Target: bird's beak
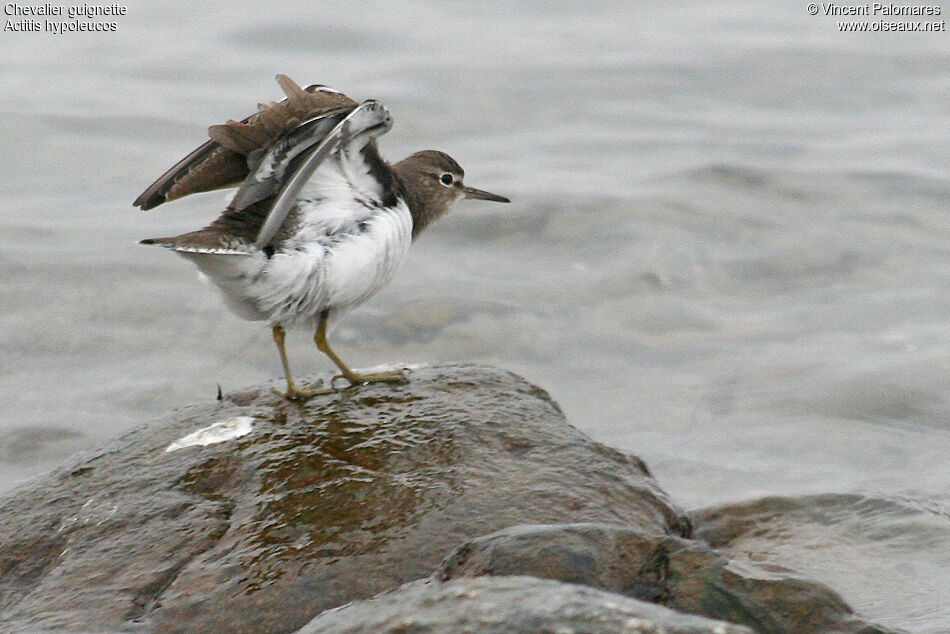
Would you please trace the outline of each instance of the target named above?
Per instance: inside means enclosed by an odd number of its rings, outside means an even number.
[[[498,202],[509,203],[510,201],[508,198],[485,191],[469,187],[464,187],[465,199],[478,199]]]

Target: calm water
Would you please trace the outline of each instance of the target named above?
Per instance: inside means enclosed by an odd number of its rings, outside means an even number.
[[[272,76],[283,71],[301,83],[321,82],[388,105],[397,123],[380,145],[391,160],[430,146],[450,152],[467,170],[467,183],[513,197],[512,206],[464,203],[422,238],[396,282],[346,319],[334,336],[339,352],[354,363],[472,361],[509,367],[551,391],[575,425],[603,441],[644,457],[666,489],[688,509],[767,496],[810,496],[824,520],[756,548],[837,588],[863,615],[919,633],[950,630],[950,111],[950,34],[840,34],[832,17],[807,15],[804,4],[789,2],[600,2],[593,8],[570,2],[474,3],[418,1],[361,5],[294,1],[276,5],[131,1],[113,33],[0,33],[0,488],[6,489],[169,409],[281,376],[268,329],[232,318],[186,262],[136,240],[197,228],[221,210],[222,193],[205,194],[145,213],[130,207],[135,196],[184,153],[202,142],[207,125],[252,113],[256,102],[281,97]],[[300,375],[330,369],[302,332],[291,337],[291,360]],[[827,502],[844,493],[866,495],[870,506]]]

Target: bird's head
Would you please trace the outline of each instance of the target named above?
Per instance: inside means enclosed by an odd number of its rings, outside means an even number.
[[[415,153],[393,166],[405,190],[413,219],[413,237],[432,222],[447,213],[458,200],[465,198],[508,203],[509,198],[463,185],[464,171],[455,160],[443,152],[432,150],[426,150]]]

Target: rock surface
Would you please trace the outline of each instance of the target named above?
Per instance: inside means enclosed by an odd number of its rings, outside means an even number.
[[[657,603],[676,610],[746,625],[758,632],[798,634],[832,632],[850,632],[868,634],[885,631],[856,617],[841,597],[824,585],[805,579],[788,569],[761,563],[731,561],[697,542],[670,535],[649,534],[628,526],[596,524],[510,527],[463,544],[444,560],[436,577],[443,581],[481,575],[525,575],[585,585]]]
[[[689,520],[667,499],[640,460],[600,445],[566,424],[559,409],[543,391],[502,370],[469,366],[418,368],[407,386],[368,386],[317,397],[303,405],[285,402],[263,387],[205,406],[194,406],[127,434],[112,445],[11,494],[0,505],[0,630],[57,630],[197,632],[291,632],[303,626],[321,611],[426,577],[453,548],[464,541],[513,525],[589,522],[623,524],[649,535],[689,536]],[[187,435],[218,423],[218,427],[185,441]],[[185,447],[166,451],[174,442]]]
[[[876,496],[826,493],[791,497],[768,497],[693,511],[691,516],[698,527],[695,536],[734,562],[765,561],[793,568],[815,579],[829,583],[853,606],[889,624],[912,624],[916,631],[950,631],[950,593],[946,572],[950,567],[950,525],[947,514],[940,506],[910,495]]]
[[[752,630],[731,624],[679,613],[659,606],[586,587],[527,577],[499,577],[462,578],[444,584],[434,581],[418,581],[365,601],[360,601],[323,613],[300,630],[298,634],[392,634],[406,632],[452,634],[530,634],[568,632],[575,634],[612,634],[625,632],[643,634],[750,634]]]

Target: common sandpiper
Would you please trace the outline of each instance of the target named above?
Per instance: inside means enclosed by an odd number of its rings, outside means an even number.
[[[313,85],[303,89],[284,74],[276,77],[287,98],[281,102],[258,105],[258,112],[244,119],[210,127],[208,140],[172,167],[133,202],[144,211],[190,194],[237,186],[236,192],[224,212],[207,227],[173,237],[146,239],[142,243],[167,247],[194,263],[219,288],[228,307],[243,319],[269,322],[288,386],[280,395],[300,401],[329,388],[296,386],[285,349],[285,329],[298,324],[313,327],[315,344],[341,371],[329,384],[343,378],[353,385],[377,382],[397,383],[407,381],[404,369],[362,373],[351,369],[332,349],[327,340],[328,325],[388,284],[407,255],[411,242],[432,222],[445,214],[462,198],[509,202],[508,198],[463,185],[464,170],[445,152],[422,150],[392,165],[380,157],[375,138],[391,129],[392,119],[385,106],[371,99],[359,103],[325,86]]]

